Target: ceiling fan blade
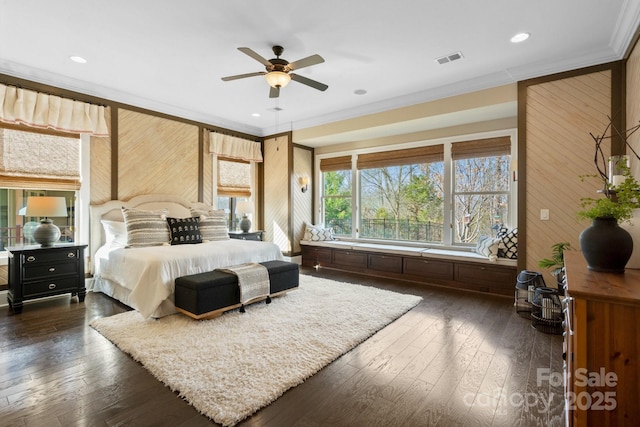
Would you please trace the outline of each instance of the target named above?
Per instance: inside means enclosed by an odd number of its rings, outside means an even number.
[[[280,88],[276,87],[270,87],[269,98],[278,98],[279,96]]]
[[[270,61],[266,59],[251,49],[247,47],[240,47],[237,49],[249,56],[266,66],[270,66],[272,65]]]
[[[321,91],[325,91],[328,87],[328,85],[319,82],[297,74],[290,73],[291,79],[303,84],[307,85]]]
[[[254,73],[249,73],[224,77],[222,77],[223,82],[224,81],[228,81],[257,76],[266,74],[266,72],[252,72]]]
[[[324,59],[319,55],[316,54],[293,62],[288,64],[289,69],[294,70],[313,65],[319,64],[324,62]]]

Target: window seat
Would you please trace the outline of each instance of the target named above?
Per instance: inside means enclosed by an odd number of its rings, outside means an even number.
[[[466,251],[460,250],[403,246],[389,244],[367,243],[337,240],[325,241],[304,241],[300,241],[302,252],[302,262],[304,266],[336,269],[365,274],[382,276],[495,294],[513,296],[517,273],[517,260],[500,258],[495,262],[470,250]]]

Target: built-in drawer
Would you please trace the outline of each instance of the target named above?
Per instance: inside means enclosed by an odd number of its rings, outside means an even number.
[[[22,253],[23,258],[23,262],[25,265],[34,263],[56,261],[60,261],[72,259],[80,259],[79,250],[73,248],[69,249],[65,249],[59,250],[45,250],[26,252]]]
[[[398,256],[390,255],[372,254],[368,254],[368,268],[374,270],[386,272],[398,273],[402,273],[402,257]]]
[[[32,297],[36,297],[40,295],[51,295],[56,293],[76,292],[79,287],[79,279],[77,275],[73,277],[67,277],[38,282],[26,283],[23,286],[23,298]]]
[[[516,276],[515,269],[504,267],[506,268],[460,263],[455,263],[455,280],[467,283],[488,286],[494,289],[506,288],[513,292],[516,280]]]
[[[336,265],[352,267],[359,268],[367,268],[367,254],[362,252],[338,250],[334,250],[333,253],[332,263]]]
[[[404,258],[404,274],[423,277],[427,279],[453,280],[454,274],[454,269],[453,262],[425,258],[423,257],[410,257]]]
[[[332,259],[332,252],[330,248],[315,247],[309,246],[302,246],[303,259],[306,265],[311,266],[317,265],[330,264]]]
[[[78,268],[77,262],[59,262],[57,263],[39,263],[30,265],[26,264],[23,270],[23,280],[27,281],[30,280],[35,280],[48,277],[55,277],[72,274],[77,274]]]

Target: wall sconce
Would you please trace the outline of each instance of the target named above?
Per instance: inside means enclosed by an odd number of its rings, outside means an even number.
[[[308,188],[309,181],[309,177],[305,175],[298,177],[298,181],[301,187],[301,191],[304,193],[307,192]]]

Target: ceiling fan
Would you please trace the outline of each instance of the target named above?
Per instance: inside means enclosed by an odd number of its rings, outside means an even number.
[[[280,58],[284,50],[282,46],[275,45],[272,49],[276,57],[269,60],[266,59],[248,47],[238,47],[239,50],[264,65],[266,70],[257,72],[223,77],[222,81],[228,81],[256,76],[263,74],[271,87],[269,95],[270,99],[279,97],[280,89],[288,84],[291,79],[321,91],[327,90],[328,85],[319,82],[291,72],[295,70],[324,62],[324,59],[319,55],[315,54],[290,63],[287,60]]]

